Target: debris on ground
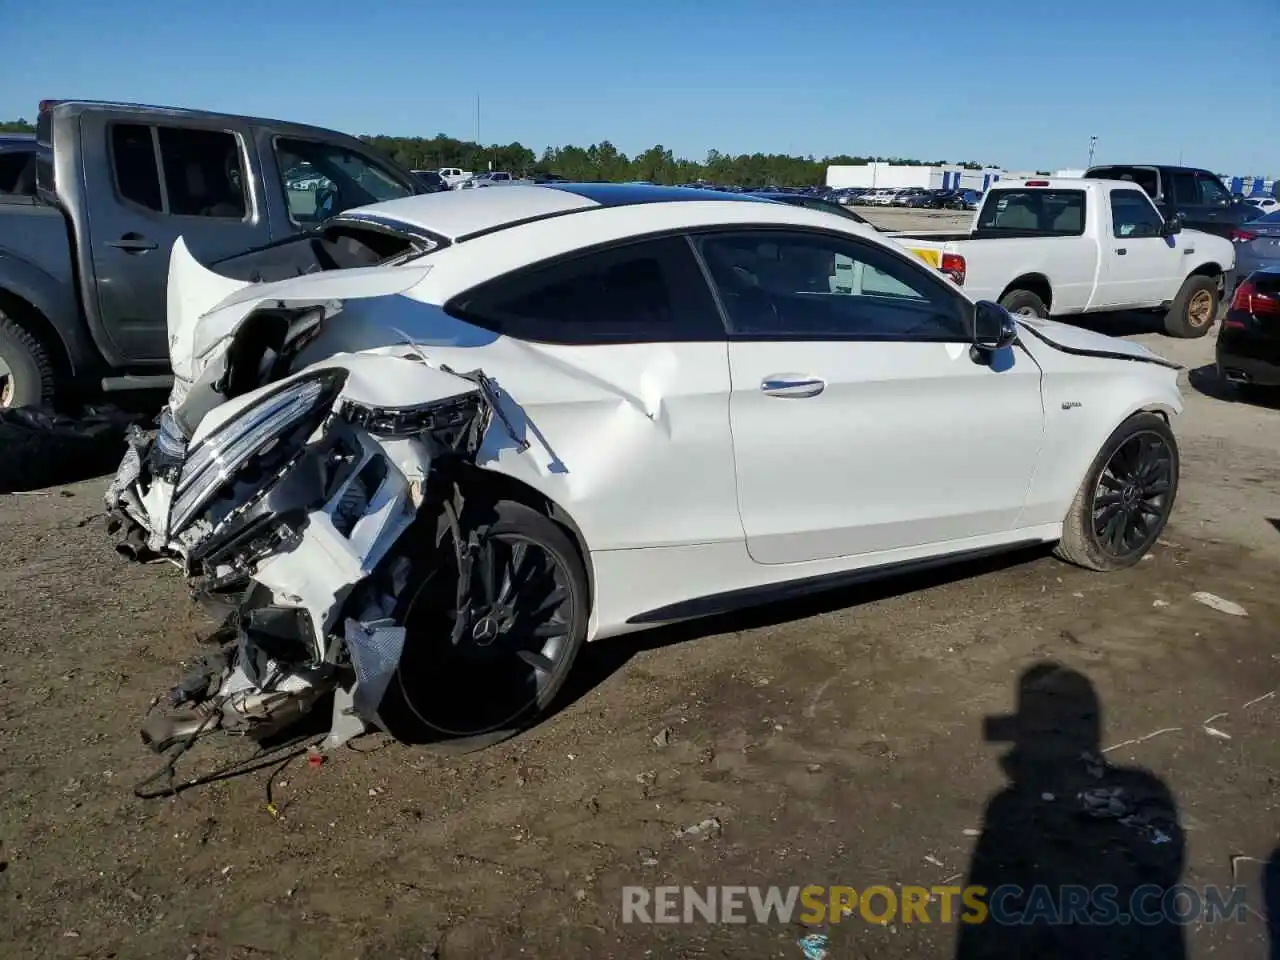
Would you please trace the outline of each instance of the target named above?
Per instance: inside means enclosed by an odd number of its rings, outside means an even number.
[[[690,826],[676,830],[675,837],[695,837],[704,836],[713,838],[721,836],[722,824],[718,818],[712,817]]]
[[[670,727],[665,727],[657,734],[652,738],[652,742],[657,746],[664,747],[670,744],[673,732]]]
[[[1248,613],[1244,607],[1239,604],[1205,591],[1198,591],[1191,594],[1192,599],[1222,613],[1238,617],[1247,617]]]
[[[797,944],[801,947],[806,960],[825,960],[828,954],[829,939],[827,935],[819,933],[813,933],[805,936],[798,940]]]
[[[1121,787],[1099,787],[1080,792],[1078,796],[1084,815],[1100,819],[1117,819],[1126,815],[1130,811]]]

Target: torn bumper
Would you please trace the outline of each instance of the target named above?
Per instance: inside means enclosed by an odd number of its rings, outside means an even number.
[[[334,693],[331,742],[340,742],[370,726],[386,728],[378,709],[398,666],[405,639],[404,628],[390,619],[406,582],[408,562],[394,549],[420,515],[441,509],[428,490],[433,472],[460,458],[472,460],[489,419],[481,391],[467,386],[451,395],[411,407],[391,406],[345,392],[316,404],[289,404],[290,385],[267,392],[188,445],[177,444],[164,422],[151,434],[136,430],[106,498],[118,526],[120,552],[134,559],[165,557],[184,567],[198,599],[227,617],[231,630],[226,665],[214,682],[182,684],[176,690],[203,690],[202,695],[171,694],[173,713],[148,722],[142,738],[157,751],[216,729],[267,736],[303,717],[325,694]],[[265,420],[276,424],[272,432],[256,426]]]

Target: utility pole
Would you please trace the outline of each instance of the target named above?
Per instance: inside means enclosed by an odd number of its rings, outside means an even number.
[[[1097,136],[1091,136],[1090,138],[1088,160],[1086,170],[1093,165],[1093,161],[1096,145],[1098,138]]]

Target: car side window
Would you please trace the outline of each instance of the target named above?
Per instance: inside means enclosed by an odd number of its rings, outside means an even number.
[[[1182,171],[1174,171],[1170,177],[1174,202],[1180,205],[1197,205],[1202,202],[1194,173]]]
[[[363,155],[335,144],[292,138],[276,138],[274,149],[284,195],[291,219],[298,224],[316,223],[351,208],[408,196],[414,191],[385,168]]]
[[[1202,202],[1212,205],[1228,205],[1232,200],[1232,195],[1211,175],[1204,173],[1196,173],[1196,180],[1199,186]]]
[[[234,134],[225,131],[159,126],[157,134],[168,201],[168,213],[172,215],[209,217],[241,220],[246,216],[247,206],[245,175],[238,139]]]
[[[122,199],[156,212],[163,212],[163,200],[151,126],[132,124],[115,124],[110,129],[110,148],[117,192]]]
[[[1121,190],[1113,190],[1110,195],[1112,211],[1113,236],[1120,238],[1137,238],[1162,236],[1163,219],[1144,193],[1138,190]]]
[[[449,312],[479,326],[515,338],[548,343],[582,345],[640,342],[724,340],[725,332],[715,302],[685,237],[665,237],[612,247],[517,271],[457,296],[446,306]]]
[[[814,339],[969,342],[968,302],[940,276],[874,244],[828,234],[763,231],[705,234],[696,240],[726,313],[732,335],[781,339]]]
[[[237,135],[225,131],[122,123],[111,125],[109,139],[117,190],[121,198],[151,211],[165,214],[243,220],[248,208],[244,166]]]

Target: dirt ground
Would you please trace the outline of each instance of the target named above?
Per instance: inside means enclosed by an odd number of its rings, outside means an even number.
[[[299,759],[274,778],[275,817],[267,810],[266,770],[162,800],[135,800],[131,787],[156,766],[135,732],[153,697],[171,687],[206,624],[171,566],[126,566],[87,517],[99,509],[102,479],[0,500],[0,957],[190,960],[286,958],[649,957],[803,957],[798,937],[826,932],[830,958],[953,957],[958,923],[869,923],[855,916],[811,930],[793,923],[624,925],[622,886],[964,884],[978,846],[1032,866],[1052,861],[1085,883],[1108,883],[1117,861],[1195,886],[1242,884],[1261,911],[1261,866],[1280,842],[1280,467],[1280,411],[1239,403],[1209,373],[1213,340],[1171,341],[1132,318],[1101,317],[1091,324],[1140,339],[1184,365],[1183,484],[1171,526],[1148,560],[1120,575],[1092,575],[1037,553],[599,644],[585,651],[564,709],[519,739],[465,756],[367,738],[314,767]],[[1023,763],[1017,789],[985,808],[1009,783],[998,762],[1010,747],[985,741],[984,718],[1017,710],[1021,677],[1047,661],[1078,671],[1069,710],[1084,711],[1091,691],[1101,703],[1101,735],[1077,734],[1116,768],[1085,775],[1170,793],[1178,822],[1163,835],[1068,815],[1078,782],[1051,764]],[[1194,923],[1175,933],[1192,957],[1266,958],[1265,926],[1251,914],[1244,923]],[[1200,590],[1243,606],[1248,616],[1226,614],[1192,598]],[[895,212],[885,222],[946,227],[945,219]]]

